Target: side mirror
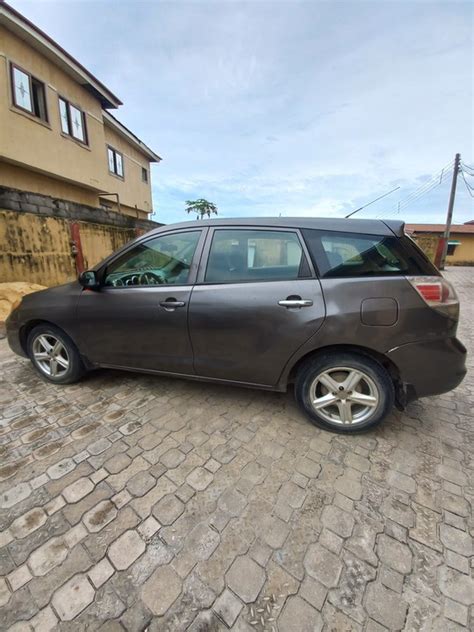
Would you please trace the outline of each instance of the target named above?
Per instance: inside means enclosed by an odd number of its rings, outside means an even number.
[[[79,276],[78,280],[82,287],[89,289],[98,289],[100,285],[96,272],[91,270],[82,272]]]

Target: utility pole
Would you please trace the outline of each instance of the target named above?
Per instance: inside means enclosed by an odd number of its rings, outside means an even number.
[[[456,191],[457,181],[459,170],[461,156],[458,152],[455,156],[450,194],[445,228],[443,238],[441,257],[439,265],[439,270],[444,270],[446,255],[447,255],[448,243],[450,233],[454,204]]]

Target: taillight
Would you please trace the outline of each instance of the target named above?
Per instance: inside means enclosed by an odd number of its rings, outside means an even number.
[[[444,278],[440,276],[418,276],[414,277],[406,277],[418,293],[429,306],[453,318],[457,319],[459,314],[459,301],[453,286]]]

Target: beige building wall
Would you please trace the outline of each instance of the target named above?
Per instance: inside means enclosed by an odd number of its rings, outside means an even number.
[[[105,120],[104,129],[104,154],[103,158],[108,170],[107,155],[107,147],[110,146],[121,153],[124,159],[124,179],[112,174],[108,174],[108,185],[110,190],[119,194],[120,203],[129,209],[133,209],[137,208],[148,212],[152,212],[152,204],[150,180],[151,176],[150,169],[150,164],[147,158],[132,145],[124,139],[124,137],[114,129]],[[142,168],[147,170],[148,183],[145,183],[142,178]]]
[[[98,196],[97,192],[77,186],[71,183],[51,177],[24,167],[4,162],[0,162],[0,185],[4,185],[10,188],[28,191],[52,197],[66,200],[94,207],[98,207]]]
[[[446,263],[449,265],[474,264],[474,234],[459,233],[453,232],[450,235],[450,241],[459,241],[460,245],[456,246],[453,255],[447,257]]]
[[[16,165],[16,171],[0,163],[0,185],[46,194],[54,196],[54,191],[61,191],[61,198],[99,207],[101,203],[99,197],[100,192],[118,193],[123,212],[144,218],[152,209],[149,159],[134,146],[104,123],[102,107],[99,101],[55,64],[5,28],[0,25],[0,160]],[[47,123],[18,109],[13,105],[10,76],[10,62],[14,63],[45,84],[48,119]],[[58,96],[62,96],[85,112],[88,144],[87,146],[62,133],[60,124]],[[124,180],[109,173],[107,157],[107,142],[117,148],[124,156]],[[149,174],[148,183],[142,182],[141,166],[146,168]],[[61,181],[48,191],[45,187],[54,180]]]
[[[474,233],[456,233],[454,230],[450,235],[449,241],[457,241],[461,243],[455,247],[454,255],[447,255],[446,262],[447,265],[474,265]],[[414,235],[416,241],[419,245],[430,258],[434,262],[437,246],[442,234],[433,232],[431,233],[419,232]]]

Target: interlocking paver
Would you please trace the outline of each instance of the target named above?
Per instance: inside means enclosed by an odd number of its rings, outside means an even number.
[[[380,560],[391,568],[403,574],[407,574],[410,572],[412,565],[412,554],[408,546],[399,542],[392,538],[383,534],[378,538],[377,551]]]
[[[4,605],[9,601],[11,594],[6,582],[4,578],[0,578],[0,607]]]
[[[56,537],[48,540],[48,542],[37,549],[32,553],[28,561],[28,565],[33,575],[38,576],[43,576],[50,572],[51,570],[62,563],[67,558],[68,550],[64,537]]]
[[[67,503],[76,503],[88,494],[94,489],[94,485],[90,479],[85,477],[81,477],[63,490],[62,494]]]
[[[108,550],[108,557],[117,570],[125,570],[144,552],[146,547],[145,543],[136,530],[128,530],[112,543]]]
[[[309,547],[307,554],[304,560],[304,565],[309,575],[323,584],[327,587],[333,587],[337,585],[342,569],[342,563],[337,555],[329,551],[319,544],[314,544]]]
[[[107,558],[104,558],[89,570],[88,574],[89,578],[92,582],[95,587],[98,588],[104,584],[114,573],[114,569],[110,563]]]
[[[381,583],[373,583],[368,586],[366,597],[366,608],[369,615],[376,621],[383,625],[390,630],[401,630],[404,624],[408,607],[405,601],[400,599],[400,595],[386,588]]]
[[[320,614],[308,603],[298,596],[293,596],[288,599],[278,620],[279,629],[289,632],[319,632],[323,626],[323,622]]]
[[[104,528],[108,523],[115,519],[117,512],[116,506],[109,500],[104,500],[99,503],[83,516],[83,520],[85,525],[90,532],[97,532]]]
[[[26,537],[34,531],[42,526],[47,521],[47,516],[43,509],[38,507],[27,512],[13,521],[13,522],[10,526],[10,532],[12,536],[18,539],[21,539]]]
[[[197,491],[202,491],[206,489],[210,484],[213,479],[213,474],[207,470],[202,467],[197,467],[188,475],[186,479],[187,483]]]
[[[163,566],[158,568],[144,584],[141,594],[141,598],[145,604],[154,615],[163,615],[178,597],[181,592],[181,580],[172,567],[168,566]]]
[[[171,525],[183,512],[185,508],[185,504],[173,494],[169,494],[161,499],[153,508],[153,514],[162,525]]]
[[[236,559],[229,570],[226,575],[226,580],[228,585],[234,593],[240,597],[246,604],[255,601],[265,581],[265,572],[254,560],[247,556],[243,556]]]
[[[213,609],[220,618],[225,622],[227,626],[231,627],[234,623],[243,607],[242,603],[230,590],[226,589],[215,602],[213,606]]]
[[[95,595],[95,591],[85,575],[77,575],[57,590],[52,599],[52,605],[62,621],[69,621],[73,619],[89,605],[93,600]]]
[[[473,600],[472,560],[472,435],[474,323],[466,316],[474,304],[473,269],[448,269],[463,302],[460,337],[470,349],[468,376],[455,392],[411,403],[404,413],[394,411],[383,425],[366,435],[339,437],[316,429],[297,410],[290,396],[132,374],[101,372],[74,386],[58,387],[44,382],[0,340],[0,619],[4,628],[45,631],[73,625],[80,629],[168,630],[209,627],[243,632],[267,630],[318,629],[381,632],[387,629],[453,631],[470,629],[469,608]]]

